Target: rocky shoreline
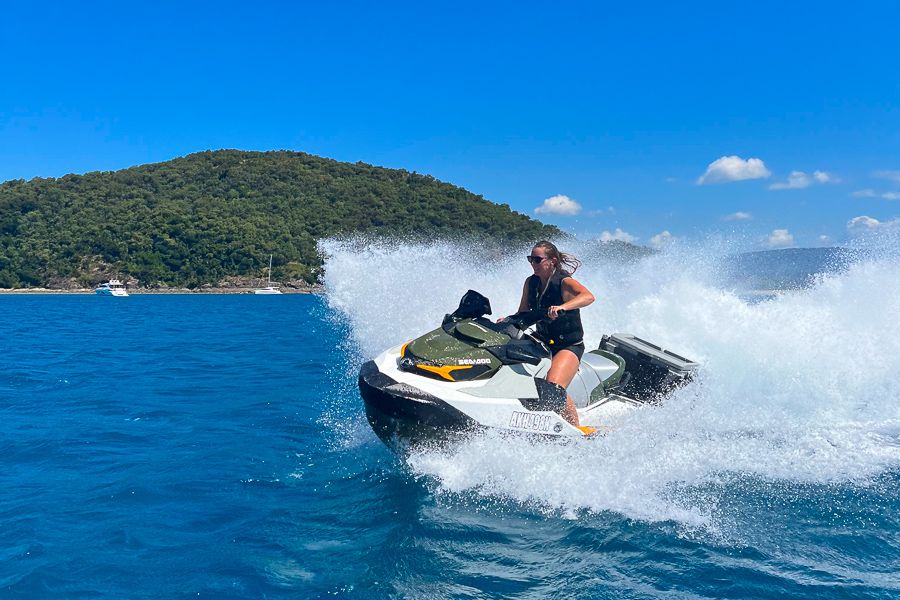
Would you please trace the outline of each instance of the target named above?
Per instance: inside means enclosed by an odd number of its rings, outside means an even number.
[[[136,278],[118,277],[114,274],[102,273],[91,278],[79,280],[72,278],[52,278],[45,282],[45,287],[17,288],[0,288],[0,294],[59,294],[63,295],[74,294],[94,294],[96,286],[111,279],[121,279],[126,286],[129,295],[160,294],[253,294],[254,290],[265,286],[269,283],[265,279],[237,276],[232,276],[224,278],[215,284],[204,284],[195,288],[179,287],[163,285],[142,286]],[[317,283],[311,284],[303,280],[287,280],[275,284],[283,294],[323,294],[323,286]]]
[[[201,294],[253,294],[255,288],[241,288],[213,287],[192,289],[188,288],[176,288],[131,288],[127,290],[129,295],[163,295],[186,294],[194,295]],[[93,288],[63,289],[39,288],[0,289],[0,295],[93,295],[95,292]],[[320,294],[324,292],[321,286],[311,286],[305,289],[283,287],[279,288],[283,294]]]

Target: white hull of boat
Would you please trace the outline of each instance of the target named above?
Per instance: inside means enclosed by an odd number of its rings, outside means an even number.
[[[127,297],[128,295],[125,285],[116,278],[98,286],[95,290],[95,294],[105,296]]]
[[[95,289],[95,294],[104,296],[108,296],[127,297],[128,295],[127,291],[123,290],[116,290],[100,288]]]
[[[280,295],[283,293],[276,288],[270,286],[265,288],[255,289],[253,294],[262,295]]]
[[[272,255],[270,255],[270,260],[268,270],[268,279],[267,286],[263,288],[259,288],[254,290],[254,294],[261,295],[279,295],[283,293],[272,284],[271,276],[272,266]]]

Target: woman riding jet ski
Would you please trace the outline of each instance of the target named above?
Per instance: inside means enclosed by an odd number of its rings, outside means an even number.
[[[483,317],[492,313],[488,299],[471,289],[463,297],[457,310],[445,317],[440,327],[400,346],[389,349],[361,367],[358,383],[372,429],[390,446],[397,439],[413,443],[455,432],[491,428],[561,437],[584,437],[584,432],[561,417],[569,392],[582,424],[601,424],[613,415],[640,404],[656,402],[689,379],[698,364],[627,333],[603,336],[599,348],[585,353],[568,390],[545,380],[552,357],[546,345],[524,332],[547,315],[536,310],[518,313],[497,324]]]

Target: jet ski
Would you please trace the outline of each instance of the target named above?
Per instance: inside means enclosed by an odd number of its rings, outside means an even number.
[[[441,326],[419,337],[386,351],[361,366],[358,382],[368,421],[375,432],[388,446],[397,447],[487,428],[562,438],[585,436],[584,431],[570,424],[560,414],[568,393],[574,402],[582,425],[601,425],[611,417],[640,405],[657,403],[689,381],[699,364],[626,332],[603,336],[598,348],[584,353],[578,372],[567,389],[545,380],[551,364],[551,352],[543,342],[528,334],[530,327],[548,315],[526,310],[496,323],[484,317],[492,313],[489,300],[474,290],[467,291],[455,312],[446,315]]]

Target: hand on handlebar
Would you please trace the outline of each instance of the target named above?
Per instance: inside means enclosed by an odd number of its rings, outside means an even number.
[[[555,305],[548,308],[547,312],[547,316],[550,320],[554,320],[565,313],[565,309],[561,308],[561,306]]]

